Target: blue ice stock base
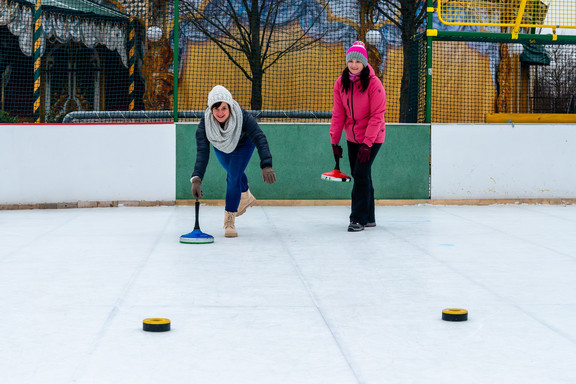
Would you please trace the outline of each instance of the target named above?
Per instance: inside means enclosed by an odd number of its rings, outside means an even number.
[[[191,232],[180,237],[180,243],[191,244],[206,244],[214,242],[214,237],[210,235],[205,233],[198,229],[196,229]]]

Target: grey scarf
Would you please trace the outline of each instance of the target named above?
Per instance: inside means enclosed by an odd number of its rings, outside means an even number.
[[[205,129],[208,140],[219,150],[225,153],[232,153],[236,148],[242,132],[243,120],[242,110],[240,106],[232,97],[228,90],[221,86],[216,86],[210,93],[208,98],[209,102],[208,107],[205,112]],[[230,111],[230,115],[228,119],[225,123],[224,127],[221,127],[219,122],[214,117],[212,111],[212,106],[217,102],[225,102],[229,105]]]

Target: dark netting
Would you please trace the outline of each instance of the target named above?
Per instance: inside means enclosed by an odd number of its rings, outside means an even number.
[[[35,122],[68,122],[104,122],[173,121],[176,98],[179,121],[194,121],[197,114],[205,109],[207,94],[215,84],[225,85],[245,109],[252,110],[263,121],[329,121],[332,104],[332,87],[345,66],[345,51],[356,40],[363,40],[369,52],[369,60],[388,92],[387,121],[423,122],[425,107],[425,51],[418,48],[424,41],[421,35],[425,25],[424,2],[411,4],[418,15],[403,31],[390,20],[398,20],[395,10],[375,1],[261,0],[250,3],[249,9],[239,0],[179,1],[179,18],[178,49],[173,51],[175,16],[174,2],[161,0],[41,0],[0,0],[0,66],[2,98],[0,121]],[[178,79],[174,81],[174,56],[179,58],[177,63]]]
[[[438,123],[484,123],[488,114],[544,113],[574,113],[574,106],[576,91],[576,45],[570,40],[540,42],[536,40],[491,38],[489,33],[482,37],[452,37],[450,41],[433,41],[433,77],[432,84],[431,121]]]
[[[207,94],[215,84],[221,84],[228,88],[237,100],[244,108],[253,110],[286,111],[291,117],[282,120],[297,121],[302,119],[294,115],[293,111],[307,111],[311,112],[330,111],[332,107],[332,95],[334,83],[345,67],[345,51],[357,37],[357,32],[351,31],[347,39],[351,43],[345,44],[341,42],[327,43],[321,40],[308,38],[310,44],[294,52],[288,52],[275,63],[266,69],[261,79],[254,80],[256,71],[251,72],[246,58],[241,53],[229,52],[234,55],[232,60],[214,42],[186,42],[186,49],[181,50],[183,57],[182,71],[178,87],[179,110],[201,110],[206,108]],[[425,38],[419,37],[412,40],[406,55],[403,54],[403,47],[384,44],[379,50],[367,44],[369,51],[369,61],[387,91],[388,101],[387,121],[396,122],[401,120],[411,122],[424,121],[425,103],[425,50],[419,49],[425,42]],[[281,52],[287,48],[291,42],[289,38],[280,39],[275,48]],[[302,29],[296,25],[290,25],[285,28]],[[407,106],[402,110],[401,105]],[[408,59],[404,67],[404,61]]]
[[[355,40],[365,41],[368,52],[368,60],[383,83],[388,95],[387,122],[425,123],[429,111],[432,122],[484,122],[488,113],[564,113],[574,111],[574,39],[545,42],[505,38],[503,33],[478,33],[487,30],[480,27],[445,26],[434,13],[431,28],[441,34],[433,39],[432,50],[426,49],[426,2],[402,0],[259,0],[246,3],[240,0],[179,0],[177,19],[173,0],[0,0],[0,69],[1,101],[0,122],[173,122],[176,108],[179,121],[196,121],[206,106],[207,94],[215,84],[225,85],[245,109],[253,111],[261,121],[298,122],[304,121],[325,122],[330,120],[333,85],[345,66],[345,53]],[[431,96],[427,94],[428,74],[432,74]],[[432,68],[427,68],[428,56],[432,51]],[[177,20],[179,34],[173,34]],[[472,38],[462,31],[474,32]],[[178,49],[173,49],[176,36]],[[174,67],[178,74],[175,82]]]
[[[425,40],[422,36],[406,39],[407,47],[403,46],[400,31],[385,17],[377,12],[378,2],[370,1],[259,1],[257,11],[245,10],[242,2],[216,0],[203,4],[185,0],[180,3],[180,57],[178,93],[178,110],[203,110],[206,106],[206,95],[216,83],[228,88],[243,107],[250,110],[283,111],[287,117],[279,120],[286,121],[301,121],[312,118],[316,121],[326,121],[315,117],[331,110],[333,84],[345,67],[345,51],[358,38],[366,43],[370,63],[386,88],[388,95],[387,121],[393,122],[404,121],[409,122],[424,121],[425,105],[424,83],[425,65],[425,50],[418,50]],[[425,13],[421,12],[415,31],[422,28]],[[297,114],[301,112],[311,112],[305,119]],[[256,25],[249,23],[249,19],[260,21]],[[423,9],[418,5],[412,5],[416,9]],[[336,11],[341,17],[335,17]]]
[[[141,76],[131,74],[130,67],[139,56],[137,40],[142,41],[143,29],[140,22],[130,23],[131,15],[115,1],[67,0],[0,0],[0,69],[1,103],[0,122],[61,122],[66,114],[73,111],[98,111],[129,110],[131,101],[138,108],[142,108],[143,81]],[[145,1],[139,5],[145,11]]]
[[[32,121],[33,105],[33,58],[24,54],[19,47],[18,37],[9,32],[8,27],[0,25],[0,83],[1,87],[0,104],[0,123],[28,121]]]

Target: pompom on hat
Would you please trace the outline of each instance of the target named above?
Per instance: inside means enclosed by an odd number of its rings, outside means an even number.
[[[362,41],[355,41],[351,47],[347,50],[346,55],[346,63],[353,59],[360,61],[365,68],[368,63],[368,57],[365,45]]]

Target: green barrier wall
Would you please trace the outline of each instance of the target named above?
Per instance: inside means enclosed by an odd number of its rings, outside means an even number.
[[[256,149],[246,172],[252,193],[259,199],[313,200],[322,199],[349,199],[352,183],[338,183],[321,180],[320,174],[334,169],[334,160],[329,140],[329,124],[261,124],[261,126],[267,137],[273,158],[273,167],[277,176],[277,182],[271,186],[262,181],[258,154]],[[386,124],[386,139],[373,166],[373,180],[376,199],[429,199],[430,126],[426,124],[411,125],[407,124]],[[187,123],[176,123],[176,162],[177,168],[176,199],[193,199],[190,189],[190,178],[193,171],[196,154],[195,135],[197,124]],[[202,185],[205,199],[225,199],[226,174],[217,159],[212,149],[209,164]],[[341,144],[344,148],[344,157],[340,162],[340,168],[345,174],[350,174],[344,133]]]

